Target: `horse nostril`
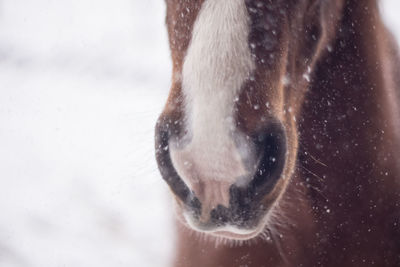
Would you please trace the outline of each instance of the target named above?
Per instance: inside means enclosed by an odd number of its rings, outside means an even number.
[[[195,217],[200,216],[201,210],[201,203],[180,177],[173,165],[171,159],[170,154],[169,141],[173,132],[174,132],[172,120],[162,116],[158,120],[156,125],[155,134],[155,145],[156,159],[161,175],[175,195],[188,207],[189,207]]]
[[[286,147],[286,136],[282,125],[278,123],[274,123],[267,128],[266,130],[259,134],[253,139],[256,144],[256,146],[260,148],[257,152],[259,156],[258,164],[253,178],[247,186],[239,186],[235,184],[230,187],[230,204],[233,210],[237,210],[233,213],[242,213],[247,210],[254,210],[254,209],[266,195],[272,191],[275,185],[282,175],[285,163]]]
[[[268,193],[272,189],[276,182],[280,177],[282,173],[285,162],[286,146],[286,138],[284,130],[281,124],[274,124],[269,127],[267,131],[258,136],[256,142],[258,143],[257,146],[261,148],[259,152],[260,154],[260,158],[256,172],[254,177],[250,185],[256,189],[254,190],[260,191],[264,193]]]
[[[232,185],[229,190],[230,199],[229,202],[229,208],[219,205],[210,212],[210,221],[214,226],[219,227],[229,224],[239,227],[249,228],[254,227],[265,212],[265,208],[262,208],[262,200],[266,195],[272,191],[277,182],[281,177],[285,165],[286,143],[286,136],[283,128],[281,124],[273,124],[260,134],[255,137],[254,141],[259,149],[258,153],[259,157],[256,173],[250,183],[244,186],[236,184]]]

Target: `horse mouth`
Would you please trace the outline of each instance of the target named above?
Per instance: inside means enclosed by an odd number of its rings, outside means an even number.
[[[222,238],[234,240],[249,240],[258,237],[262,231],[263,230],[259,229],[248,233],[237,233],[233,231],[217,231],[210,233],[212,235],[218,238]]]
[[[212,236],[216,238],[219,238],[231,240],[236,240],[243,241],[252,239],[257,237],[264,231],[265,225],[261,222],[251,227],[241,227],[236,225],[230,224],[226,224],[222,226],[216,227],[207,223],[200,223],[187,213],[183,210],[182,216],[179,216],[183,224],[190,229],[194,230],[200,233],[204,233]]]

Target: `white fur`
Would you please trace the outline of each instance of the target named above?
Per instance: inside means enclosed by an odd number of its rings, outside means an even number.
[[[234,111],[235,101],[244,82],[255,68],[248,45],[249,19],[244,0],[205,0],[194,25],[191,42],[184,61],[182,75],[182,84],[185,103],[186,127],[188,132],[185,144],[176,144],[171,147],[171,155],[173,163],[179,174],[188,185],[202,198],[201,193],[195,191],[198,185],[212,181],[221,183],[205,189],[216,191],[206,193],[201,200],[205,201],[210,205],[223,204],[227,205],[229,186],[236,182],[239,178],[248,177],[247,181],[254,175],[245,168],[242,158],[248,160],[252,154],[252,148],[247,139],[235,129],[234,120]]]

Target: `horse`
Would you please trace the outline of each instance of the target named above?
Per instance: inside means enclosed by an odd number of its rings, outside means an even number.
[[[176,218],[176,253],[173,266],[197,267],[204,266],[400,266],[400,66],[396,42],[381,20],[378,0],[166,0],[166,22],[173,65],[171,89],[165,106],[155,126],[155,148],[158,167],[174,198]]]

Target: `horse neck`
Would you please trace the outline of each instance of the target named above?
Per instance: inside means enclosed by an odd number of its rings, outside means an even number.
[[[395,87],[397,56],[394,44],[380,19],[376,1],[365,1],[364,9],[357,1],[348,1],[333,49],[318,63],[313,82],[307,95],[299,129],[301,137],[298,178],[306,184],[317,214],[331,219],[331,226],[343,223],[345,217],[352,217],[354,225],[363,224],[372,227],[379,224],[378,216],[382,216],[380,220],[387,219],[390,224],[398,205],[400,184],[399,168],[400,164],[399,121],[399,88]],[[373,218],[368,219],[367,215],[373,213]]]

